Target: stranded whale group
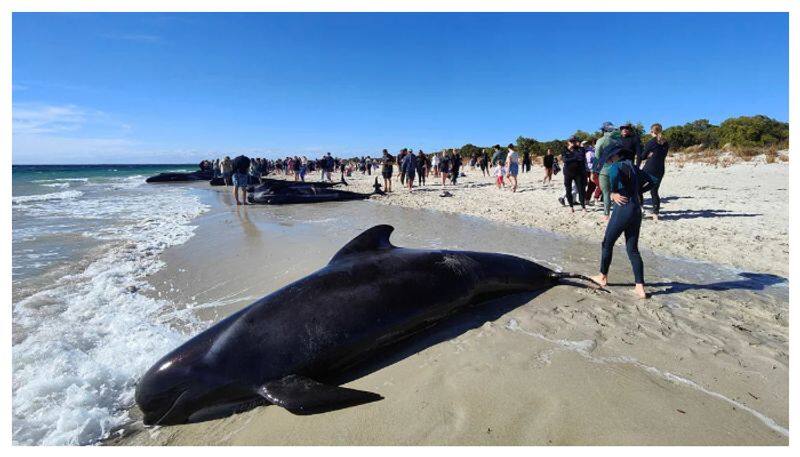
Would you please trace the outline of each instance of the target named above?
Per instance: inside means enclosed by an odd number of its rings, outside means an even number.
[[[376,178],[373,186],[374,190],[373,194],[348,191],[333,188],[340,185],[348,186],[343,175],[340,182],[306,182],[264,178],[259,186],[249,186],[248,191],[248,203],[275,205],[311,203],[358,200],[368,199],[372,195],[377,194],[382,195],[381,186]],[[218,186],[226,184],[221,177],[213,177],[213,172],[206,170],[200,170],[195,172],[183,173],[179,172],[163,173],[147,178],[146,183],[178,182],[209,181],[210,186]]]
[[[540,290],[555,286],[563,278],[589,278],[554,271],[525,259],[505,254],[463,251],[411,249],[393,246],[389,239],[393,226],[379,225],[367,230],[342,247],[323,268],[268,295],[210,327],[156,362],[143,376],[137,386],[135,398],[146,425],[168,425],[200,421],[241,410],[249,405],[274,404],[296,414],[311,414],[372,402],[382,398],[379,394],[340,387],[331,382],[335,375],[359,362],[469,306],[521,292]]]

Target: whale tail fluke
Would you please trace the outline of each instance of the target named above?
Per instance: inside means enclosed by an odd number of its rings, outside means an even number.
[[[579,279],[588,282],[588,287],[589,287],[595,290],[598,290],[610,293],[603,285],[598,283],[593,279],[589,277],[584,275],[566,272],[553,272],[551,275],[552,278],[556,280],[569,279]]]

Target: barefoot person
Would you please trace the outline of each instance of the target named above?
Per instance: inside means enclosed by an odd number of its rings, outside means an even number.
[[[638,249],[638,241],[642,218],[638,172],[635,166],[628,158],[632,152],[617,146],[612,146],[606,153],[608,169],[610,199],[615,203],[602,243],[600,274],[591,278],[603,286],[607,285],[609,268],[612,260],[613,248],[617,239],[624,233],[626,249],[633,271],[635,279],[635,294],[640,298],[646,298],[644,287],[643,262]]]
[[[410,150],[404,158],[402,163],[401,172],[404,176],[405,182],[410,192],[413,187],[417,164],[417,157],[414,155],[413,150]]]
[[[512,192],[516,192],[517,188],[517,178],[519,171],[519,154],[515,150],[513,144],[508,144],[508,153],[506,159],[506,167],[508,175],[509,182],[512,186]]]
[[[247,187],[249,184],[249,177],[248,173],[250,164],[250,159],[244,155],[240,155],[233,159],[233,168],[234,172],[232,177],[233,183],[233,194],[237,205],[247,205]],[[239,193],[240,189],[242,193],[242,201],[239,200]]]
[[[551,183],[552,179],[553,171],[553,167],[556,159],[553,154],[552,149],[548,148],[546,154],[543,158],[543,166],[545,170],[545,175],[542,181],[543,184]]]
[[[579,146],[580,142],[578,138],[573,137],[567,140],[567,147],[561,154],[562,159],[565,194],[565,198],[569,205],[571,211],[574,212],[574,199],[572,190],[574,182],[581,208],[586,212],[585,202],[586,178],[585,151]]]
[[[386,192],[391,192],[391,186],[393,170],[393,164],[395,159],[389,154],[387,149],[383,149],[382,166],[381,171],[384,183],[384,188]]]
[[[659,188],[665,173],[665,161],[669,148],[669,144],[663,136],[661,124],[656,123],[651,126],[650,132],[653,138],[647,143],[642,154],[642,158],[645,162],[642,171],[649,176],[650,180],[649,190],[646,185],[642,187],[642,192],[650,191],[652,203],[652,219],[657,221],[660,209],[660,203]]]

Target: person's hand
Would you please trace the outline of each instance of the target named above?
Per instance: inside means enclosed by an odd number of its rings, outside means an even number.
[[[628,198],[621,195],[617,193],[611,193],[611,198],[613,201],[619,205],[624,205],[628,202]]]

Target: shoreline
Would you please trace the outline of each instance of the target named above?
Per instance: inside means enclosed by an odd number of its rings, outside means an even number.
[[[754,283],[725,268],[665,258],[647,249],[643,253],[655,296],[644,303],[631,297],[625,284],[613,285],[611,297],[582,289],[559,286],[513,304],[492,304],[454,318],[393,352],[388,361],[378,363],[346,386],[381,393],[384,401],[315,416],[294,416],[275,406],[266,406],[215,421],[164,428],[131,427],[123,437],[104,442],[111,445],[294,444],[529,444],[787,444],[783,431],[788,427],[788,288]],[[216,202],[210,211],[196,219],[196,235],[186,243],[162,254],[166,267],[150,279],[159,295],[213,322],[320,267],[350,238],[372,224],[388,222],[396,226],[392,241],[398,246],[458,248],[514,253],[578,272],[594,265],[597,247],[579,238],[444,212],[414,210],[372,201],[278,207],[235,207],[225,188],[203,193]],[[631,275],[623,251],[617,248],[612,273],[624,281]],[[426,227],[424,233],[416,233],[413,227]]]

